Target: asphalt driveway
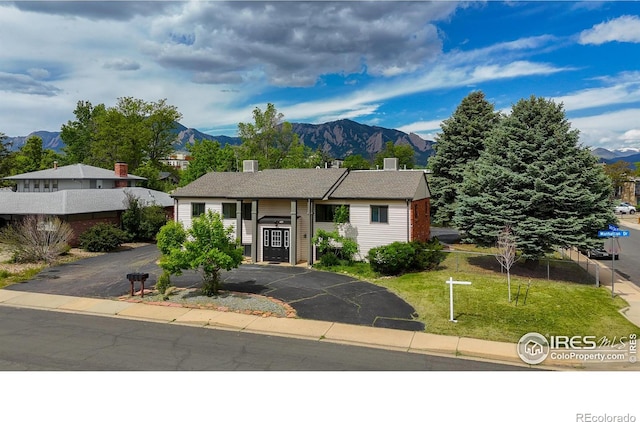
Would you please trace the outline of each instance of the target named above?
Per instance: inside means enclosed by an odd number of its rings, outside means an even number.
[[[415,309],[394,294],[379,286],[342,275],[303,268],[277,265],[257,265],[243,264],[239,268],[222,274],[224,289],[270,296],[290,304],[301,318],[416,331],[424,331],[424,324],[414,320]],[[5,289],[83,297],[111,298],[128,294],[130,285],[126,278],[126,273],[143,272],[151,274],[145,287],[153,286],[162,272],[156,263],[160,253],[154,244],[133,249],[98,256],[46,269],[28,282],[11,285]],[[179,277],[172,277],[172,284],[178,287],[198,287],[202,284],[199,275],[190,271]]]

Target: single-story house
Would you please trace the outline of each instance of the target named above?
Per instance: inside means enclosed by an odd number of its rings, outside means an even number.
[[[166,193],[135,186],[145,178],[128,174],[126,163],[116,163],[114,171],[81,164],[77,164],[21,174],[4,178],[17,182],[16,191],[0,190],[0,226],[19,220],[27,215],[40,215],[55,216],[69,223],[74,231],[74,237],[71,241],[71,245],[77,245],[79,236],[86,230],[97,223],[104,222],[120,225],[122,212],[127,209],[127,194],[131,194],[145,204],[155,204],[163,206],[169,218],[173,218],[173,199]]]
[[[209,210],[222,214],[226,226],[233,226],[235,235],[253,261],[286,262],[293,264],[316,261],[317,255],[312,240],[318,229],[334,230],[333,215],[336,208],[342,205],[349,206],[349,229],[347,235],[355,239],[359,245],[359,256],[364,259],[371,248],[397,241],[425,240],[429,239],[430,217],[429,190],[425,172],[421,170],[398,170],[397,159],[385,159],[385,170],[366,170],[352,171],[342,168],[284,169],[258,171],[256,160],[243,161],[243,172],[211,172],[184,187],[178,189],[171,195],[175,200],[175,219],[189,228],[192,219]]]

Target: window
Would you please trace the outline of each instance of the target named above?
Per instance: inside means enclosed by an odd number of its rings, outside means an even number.
[[[35,191],[39,191],[40,187],[40,183],[39,180],[35,180],[34,183],[34,189]]]
[[[237,207],[235,206],[238,205],[234,202],[235,203],[223,203],[222,206],[222,210],[223,218],[226,219],[235,219],[236,217],[236,211]]]
[[[45,191],[48,191],[50,186],[50,184],[49,180],[45,180],[44,183],[44,187]]]
[[[58,189],[58,180],[53,180],[52,183],[52,189],[53,191],[57,191]]]
[[[197,217],[205,213],[205,204],[203,203],[192,203],[191,206],[191,213],[192,217]]]
[[[251,220],[252,216],[251,217],[252,204],[250,203],[243,203],[241,212],[242,214],[242,219],[245,220]]]
[[[28,180],[24,180],[24,191],[29,191],[30,181]]]
[[[339,207],[344,206],[349,210],[349,205],[329,204],[316,204],[316,217],[315,222],[333,222],[336,211]],[[346,220],[349,221],[349,219]]]
[[[388,206],[371,206],[371,222],[376,223],[388,223]]]

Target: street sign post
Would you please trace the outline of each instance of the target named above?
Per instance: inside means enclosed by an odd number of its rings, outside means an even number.
[[[602,230],[598,231],[598,237],[603,238],[610,238],[611,240],[612,271],[612,282],[611,289],[612,299],[614,296],[615,272],[615,263],[616,251],[614,245],[614,237],[616,240],[620,237],[630,237],[630,232],[626,230],[620,230],[618,226],[612,225],[608,225],[608,230]]]

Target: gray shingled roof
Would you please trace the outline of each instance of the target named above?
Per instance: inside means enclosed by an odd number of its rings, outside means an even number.
[[[426,177],[423,171],[413,170],[388,171],[364,170],[362,171],[351,171],[348,176],[330,195],[330,199],[410,199],[428,197],[429,195],[426,183]],[[420,193],[419,189],[423,185],[424,191]]]
[[[166,193],[139,187],[131,187],[127,188],[103,189],[79,189],[63,190],[55,192],[0,192],[0,214],[25,215],[34,214],[57,215],[64,215],[121,210],[125,210],[125,191],[129,192],[146,203],[160,205],[164,207],[173,206],[173,199]]]
[[[110,170],[83,164],[75,164],[37,171],[6,177],[3,179],[10,180],[19,180],[36,179],[40,180],[51,179],[63,180],[70,179],[90,179],[117,180],[126,179],[117,176],[114,170]],[[146,180],[146,178],[128,174],[126,180]]]
[[[317,199],[324,198],[347,173],[347,169],[281,169],[277,170],[266,170],[253,173],[249,172],[232,173],[228,172],[214,172],[208,173],[185,187],[178,189],[171,195],[175,197],[209,197],[242,199],[291,198],[305,198]]]
[[[282,170],[266,170],[254,173],[211,172],[182,188],[176,190],[171,196],[178,198],[183,197],[196,197],[246,199],[288,198],[303,199],[408,199],[429,197],[424,171],[353,171],[349,172],[345,169],[284,169]],[[424,191],[419,191],[422,186]]]

